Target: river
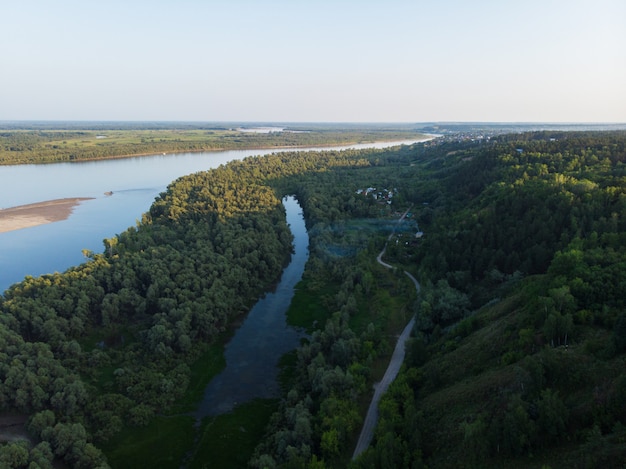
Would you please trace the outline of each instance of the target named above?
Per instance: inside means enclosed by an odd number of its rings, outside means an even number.
[[[103,239],[112,237],[136,223],[149,208],[156,197],[165,190],[169,183],[181,176],[218,167],[231,161],[254,155],[262,155],[283,151],[337,150],[367,148],[382,148],[403,144],[410,144],[416,141],[397,141],[321,148],[317,147],[279,150],[262,150],[256,149],[190,153],[180,153],[83,162],[31,165],[0,166],[0,209],[60,198],[89,197],[93,199],[82,202],[66,220],[0,234],[0,292],[4,291],[11,285],[24,279],[26,275],[37,276],[64,270],[84,262],[83,248],[98,253],[103,251]]]
[[[227,344],[224,352],[226,363],[225,369],[212,380],[205,390],[203,399],[193,415],[199,422],[203,417],[222,414],[231,411],[235,406],[256,398],[271,398],[280,396],[280,391],[277,379],[279,358],[286,353],[298,347],[300,339],[305,336],[304,332],[287,325],[286,312],[295,293],[295,286],[301,280],[308,257],[309,239],[301,209],[294,197],[287,197],[282,200],[286,210],[287,220],[294,238],[294,250],[289,265],[284,269],[280,281],[272,292],[268,293],[256,303],[247,315],[245,320]]]

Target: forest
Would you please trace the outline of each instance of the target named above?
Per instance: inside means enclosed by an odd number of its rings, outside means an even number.
[[[0,407],[2,414],[22,421],[26,437],[0,443],[0,460],[2,467],[49,467],[62,461],[69,467],[132,467],[138,459],[155,467],[206,467],[304,468],[375,467],[618,467],[626,462],[626,312],[624,308],[626,255],[626,132],[548,132],[502,135],[480,140],[454,141],[443,139],[385,150],[294,152],[250,158],[173,181],[136,226],[104,242],[103,253],[88,252],[89,261],[64,273],[24,279],[0,296]],[[289,323],[306,328],[309,338],[283,361],[282,399],[256,403],[202,425],[200,443],[189,457],[194,438],[191,419],[184,416],[211,373],[220,368],[221,347],[231,327],[276,280],[290,257],[291,239],[280,200],[286,194],[294,194],[302,207],[310,238],[310,259],[289,312]],[[402,371],[379,405],[379,421],[371,447],[353,462],[352,454],[375,382],[381,378],[398,333],[414,314],[417,318]],[[398,268],[388,271],[375,262],[391,232],[385,260]],[[255,430],[240,434],[244,414],[258,417]],[[423,287],[418,295],[403,270],[417,277]],[[410,209],[408,219],[397,226],[398,214]]]

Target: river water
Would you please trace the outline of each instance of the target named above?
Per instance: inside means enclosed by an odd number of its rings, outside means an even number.
[[[135,224],[149,208],[156,197],[165,190],[170,182],[181,176],[218,167],[223,164],[250,156],[292,150],[268,150],[251,149],[225,151],[158,155],[84,162],[30,165],[0,166],[0,209],[60,198],[93,197],[81,203],[67,220],[0,234],[0,292],[29,275],[36,276],[57,271],[61,272],[84,261],[83,248],[98,253],[103,251],[103,240],[114,236]],[[396,145],[414,143],[414,141],[397,141],[334,147],[331,149],[383,148]],[[324,150],[329,148],[302,148],[296,151]],[[113,191],[111,196],[104,194]]]
[[[235,406],[257,398],[269,398],[278,397],[280,391],[277,379],[279,358],[286,353],[298,347],[300,339],[305,336],[303,332],[287,325],[286,312],[295,293],[295,286],[301,280],[308,257],[308,249],[309,239],[301,209],[297,201],[291,196],[282,200],[286,210],[287,221],[294,236],[294,250],[290,263],[283,272],[280,281],[274,290],[259,300],[247,315],[245,320],[225,347],[226,367],[220,374],[213,378],[205,390],[203,398],[193,415],[199,422],[203,417],[222,414],[231,411]]]

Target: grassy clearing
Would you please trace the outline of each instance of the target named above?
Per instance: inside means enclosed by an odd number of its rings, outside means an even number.
[[[358,299],[359,313],[350,319],[350,327],[358,335],[371,323],[380,328],[386,335],[393,336],[398,335],[406,325],[411,315],[410,306],[415,294],[409,290],[404,290],[404,284],[408,279],[395,277],[391,271],[381,270],[377,273],[377,287],[371,291],[371,295],[367,296],[363,295]]]
[[[227,469],[246,468],[256,446],[262,437],[270,417],[277,407],[277,400],[263,400],[259,399],[236,407],[232,412],[203,421],[201,436],[196,449],[192,456],[189,469],[202,469],[206,468],[217,469]]]
[[[152,420],[148,426],[139,428],[134,427],[125,429],[103,448],[111,467],[118,469],[145,467],[165,469],[178,469],[188,448],[191,448],[194,438],[193,418],[189,416],[178,416],[174,417],[158,417]]]
[[[296,286],[296,292],[287,311],[287,323],[292,326],[305,328],[309,333],[324,324],[332,312],[330,311],[328,306],[338,291],[338,286],[327,283],[321,285],[311,280],[303,279]]]
[[[226,364],[224,356],[224,341],[220,339],[220,342],[210,345],[206,350],[191,366],[191,378],[186,392],[183,398],[179,399],[169,412],[171,414],[176,414],[192,411],[201,399],[205,389],[210,380],[218,374],[225,368]]]

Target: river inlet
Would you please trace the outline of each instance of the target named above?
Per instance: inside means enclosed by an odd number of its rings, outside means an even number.
[[[204,392],[204,396],[193,415],[198,423],[205,416],[213,416],[229,412],[236,406],[257,398],[272,398],[281,396],[278,381],[278,362],[281,356],[299,346],[300,339],[305,337],[305,332],[287,325],[286,312],[295,293],[295,286],[301,280],[309,253],[308,249],[309,239],[301,209],[296,199],[290,196],[283,199],[289,225],[294,236],[294,251],[289,265],[284,269],[280,281],[273,291],[267,294],[256,303],[226,346],[224,351],[226,366],[222,372],[211,380]]]

